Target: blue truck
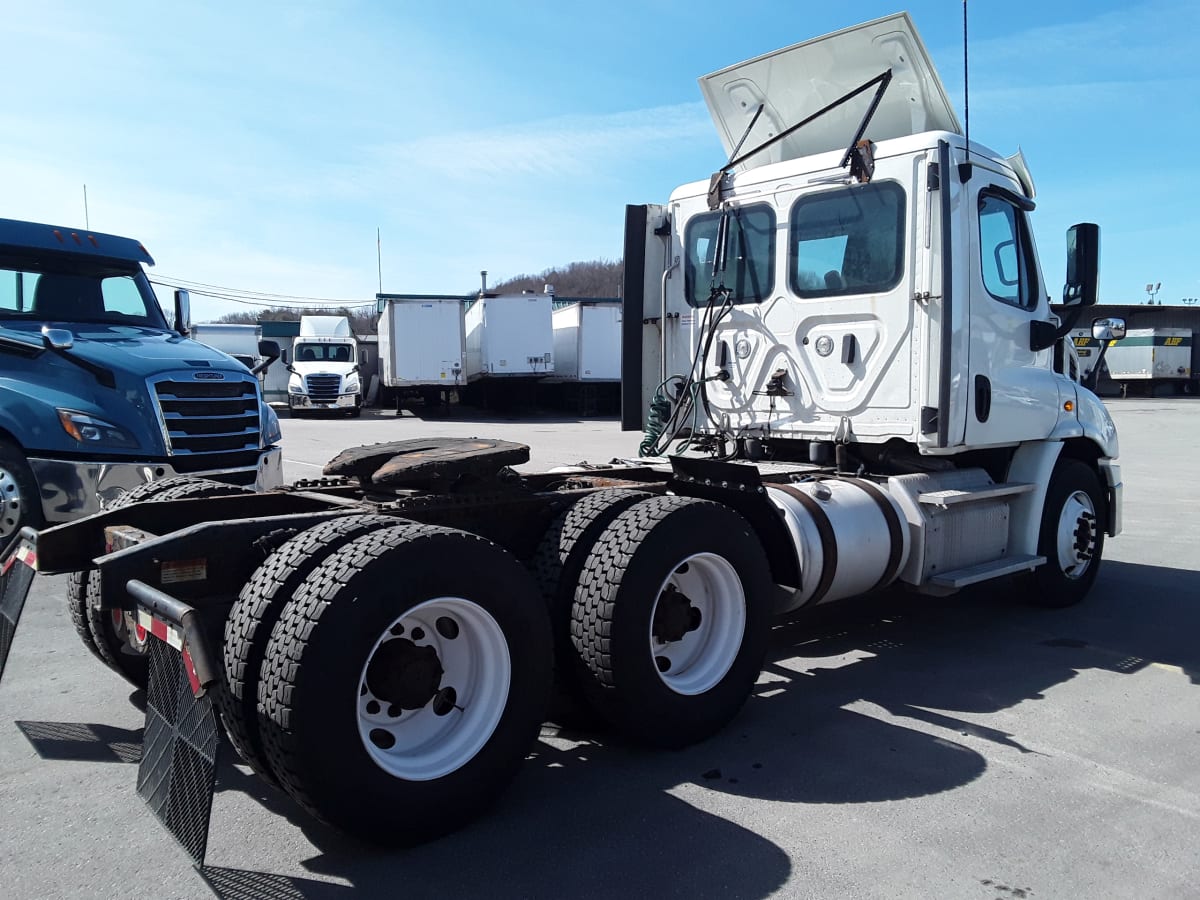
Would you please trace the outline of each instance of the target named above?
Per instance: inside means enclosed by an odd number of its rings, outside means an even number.
[[[140,484],[187,474],[245,487],[268,490],[282,483],[280,426],[275,412],[264,402],[257,376],[226,354],[189,339],[190,301],[186,291],[175,292],[174,328],[168,322],[143,268],[154,260],[138,240],[89,231],[0,218],[0,548],[7,550],[22,527],[42,528],[99,512]],[[280,354],[273,341],[261,347],[268,364]]]

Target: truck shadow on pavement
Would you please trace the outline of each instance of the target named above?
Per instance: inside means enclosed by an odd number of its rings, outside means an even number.
[[[612,897],[615,891],[633,896],[764,897],[796,878],[803,861],[757,832],[762,800],[793,804],[865,804],[916,798],[952,790],[982,777],[989,753],[1042,754],[1033,737],[1012,734],[987,721],[988,716],[1033,699],[1089,669],[1129,675],[1152,667],[1180,673],[1200,685],[1200,573],[1106,560],[1089,600],[1070,610],[1041,610],[1022,605],[1019,582],[1002,583],[940,599],[893,591],[800,615],[775,626],[765,673],[742,713],[719,736],[680,752],[654,752],[632,747],[613,734],[574,732],[548,725],[517,780],[488,815],[449,837],[406,850],[381,850],[352,841],[313,821],[284,794],[249,773],[225,747],[219,773],[209,857],[222,865],[205,866],[200,874],[217,896],[229,898],[391,897],[400,881],[407,896]],[[234,804],[283,817],[313,846],[314,854],[300,862],[311,878],[244,869],[244,846],[221,834],[221,817]],[[102,726],[23,722],[27,738],[48,748],[94,736],[110,759],[138,733],[111,733]]]
[[[759,810],[745,804],[746,799],[802,804],[859,804],[901,800],[952,790],[983,776],[988,765],[979,742],[1019,754],[1040,752],[1019,737],[978,721],[1024,701],[1043,698],[1048,690],[1090,668],[1130,674],[1152,665],[1178,670],[1200,684],[1200,651],[1191,637],[1200,632],[1200,573],[1107,561],[1087,602],[1066,610],[1038,610],[1022,604],[1020,582],[1007,582],[945,598],[930,598],[894,591],[795,617],[775,627],[767,668],[745,710],[722,734],[682,752],[651,752],[629,746],[613,735],[556,730],[548,726],[520,777],[491,813],[467,829],[427,845],[400,851],[370,850],[315,825],[277,791],[264,803],[300,827],[319,853],[303,863],[316,876],[337,878],[355,887],[221,867],[205,869],[209,884],[222,897],[339,897],[352,888],[360,896],[385,896],[387,884],[401,877],[409,894],[612,897],[617,872],[622,894],[766,897],[795,876],[788,853],[754,831]]]

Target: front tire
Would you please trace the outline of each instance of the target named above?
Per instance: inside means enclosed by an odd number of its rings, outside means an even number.
[[[490,804],[515,774],[541,728],[551,675],[550,630],[535,584],[519,562],[505,550],[472,534],[441,527],[411,524],[372,532],[347,544],[309,576],[285,608],[271,635],[259,688],[260,728],[271,767],[283,788],[309,812],[337,828],[373,842],[406,844],[431,839],[464,824]]]
[[[0,557],[6,556],[15,543],[22,527],[42,528],[45,523],[38,487],[24,454],[16,445],[6,441],[0,441]]]
[[[1064,457],[1054,468],[1046,495],[1040,529],[1038,551],[1048,561],[1031,573],[1029,599],[1034,605],[1051,608],[1063,608],[1080,602],[1094,583],[1101,561],[1105,539],[1104,524],[1107,518],[1106,497],[1095,470],[1079,460]]]
[[[772,586],[767,558],[755,533],[739,513],[721,504],[694,498],[669,496],[647,499],[618,516],[595,543],[584,568],[573,606],[572,638],[593,677],[586,687],[594,708],[633,739],[656,746],[682,747],[710,736],[729,722],[744,704],[762,668],[769,630]]]

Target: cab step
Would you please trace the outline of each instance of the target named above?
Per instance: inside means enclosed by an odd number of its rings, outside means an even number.
[[[945,508],[956,505],[1019,495],[1033,491],[1036,485],[1032,483],[1012,482],[1013,483],[991,484],[977,488],[951,489],[923,492],[917,496],[920,504]]]
[[[1046,557],[1037,555],[1022,555],[1020,556],[1009,556],[933,576],[929,580],[930,585],[949,590],[957,590],[972,584],[1024,571],[1030,571],[1046,562]]]

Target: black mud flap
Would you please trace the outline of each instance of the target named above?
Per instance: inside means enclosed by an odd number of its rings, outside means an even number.
[[[17,627],[36,571],[36,539],[23,533],[0,566],[0,679],[2,679]]]
[[[146,719],[141,763],[139,767],[137,790],[160,821],[189,854],[197,867],[202,867],[206,851],[214,791],[219,737],[216,716],[210,696],[195,696],[181,653],[163,640],[153,638],[149,645],[149,677]]]

